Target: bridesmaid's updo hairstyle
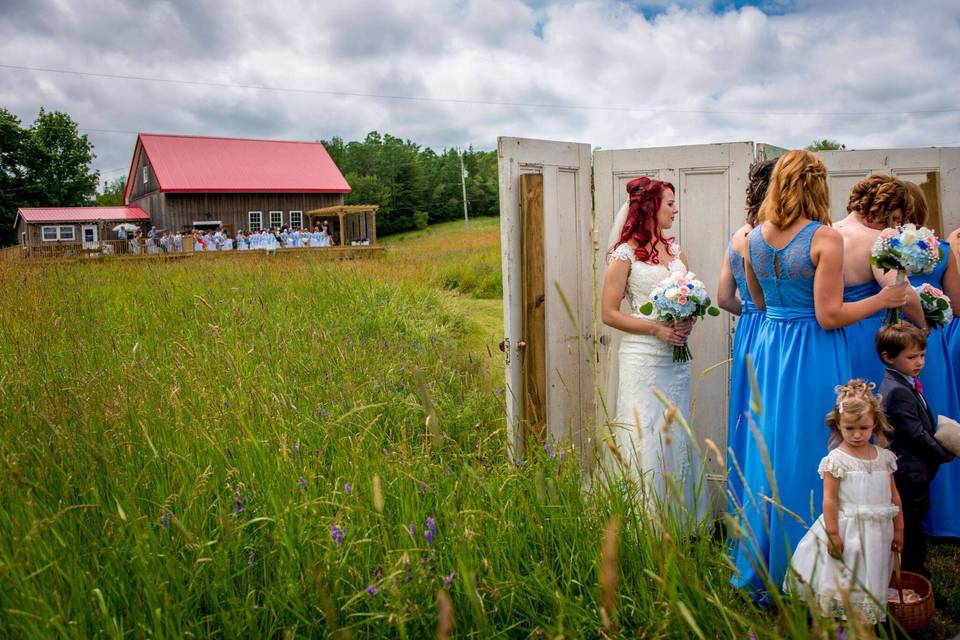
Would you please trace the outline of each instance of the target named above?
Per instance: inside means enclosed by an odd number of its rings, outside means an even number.
[[[924,194],[921,188],[913,182],[903,181],[906,191],[906,206],[903,210],[905,220],[918,226],[924,226],[927,222],[929,215],[928,205]]]
[[[629,205],[627,217],[618,240],[611,250],[633,239],[637,246],[635,254],[638,261],[651,264],[660,264],[658,245],[663,244],[669,253],[670,243],[664,235],[657,221],[657,213],[661,207],[666,189],[676,192],[671,183],[640,176],[627,183],[626,188],[629,198]]]
[[[860,418],[868,413],[872,414],[874,425],[873,436],[877,445],[884,447],[889,446],[889,436],[894,432],[884,413],[880,396],[873,393],[875,387],[874,383],[865,381],[861,379],[853,379],[845,384],[836,387],[836,398],[834,407],[826,416],[826,423],[831,432],[827,447],[831,449],[842,443],[842,436],[840,430],[841,415],[852,415],[856,418]]]
[[[906,218],[909,214],[908,207],[908,192],[903,182],[889,175],[881,174],[873,174],[855,184],[848,199],[847,212],[856,212],[865,223],[887,225],[891,213],[899,208]]]
[[[805,150],[793,150],[777,159],[768,189],[759,212],[761,222],[768,221],[777,227],[783,229],[802,217],[830,225],[829,193],[826,167],[813,152]]]
[[[746,222],[752,227],[756,227],[759,222],[759,215],[760,207],[766,195],[775,164],[777,159],[772,159],[752,164],[750,168],[746,193]]]

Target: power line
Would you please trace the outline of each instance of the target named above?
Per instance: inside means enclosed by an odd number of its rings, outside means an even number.
[[[310,94],[418,102],[569,110],[616,112],[636,112],[660,114],[697,114],[783,116],[848,116],[853,117],[907,115],[929,115],[960,112],[959,108],[898,111],[768,111],[746,110],[675,109],[635,106],[611,106],[483,100],[441,97],[433,97],[336,91],[307,88],[278,87],[263,85],[232,83],[100,73],[61,69],[4,64],[0,64],[0,68],[23,71],[54,73],[87,77],[233,89],[245,89],[289,93]]]

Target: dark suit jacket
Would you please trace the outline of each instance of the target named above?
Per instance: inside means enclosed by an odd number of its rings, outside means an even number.
[[[910,482],[928,482],[932,481],[942,463],[948,461],[949,453],[934,439],[935,427],[934,416],[919,394],[904,375],[888,368],[879,390],[882,397],[884,411],[895,432],[889,449],[896,454],[898,468],[895,474],[898,480]]]

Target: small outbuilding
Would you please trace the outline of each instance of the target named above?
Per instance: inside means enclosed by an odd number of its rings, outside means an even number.
[[[150,217],[142,208],[134,206],[104,207],[26,207],[18,209],[14,224],[18,239],[25,252],[32,256],[55,256],[69,254],[78,255],[86,251],[98,251],[104,241],[119,240],[119,234],[114,228],[123,223],[149,229]]]

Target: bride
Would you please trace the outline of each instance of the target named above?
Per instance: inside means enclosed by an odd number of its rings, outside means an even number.
[[[687,434],[679,421],[666,421],[666,407],[654,393],[657,388],[687,419],[690,405],[690,363],[673,363],[673,347],[685,344],[693,327],[692,320],[674,324],[663,324],[640,312],[652,289],[672,271],[686,271],[686,259],[679,246],[662,233],[671,228],[678,213],[673,184],[640,176],[627,184],[628,200],[617,214],[610,237],[607,269],[603,283],[601,309],[603,324],[625,332],[619,351],[619,386],[613,436],[632,478],[642,478],[648,500],[660,501],[669,506],[682,506],[686,513],[699,520],[706,515],[707,505],[706,487],[701,487],[700,459]],[[630,314],[624,314],[620,309],[624,297],[630,302]]]

